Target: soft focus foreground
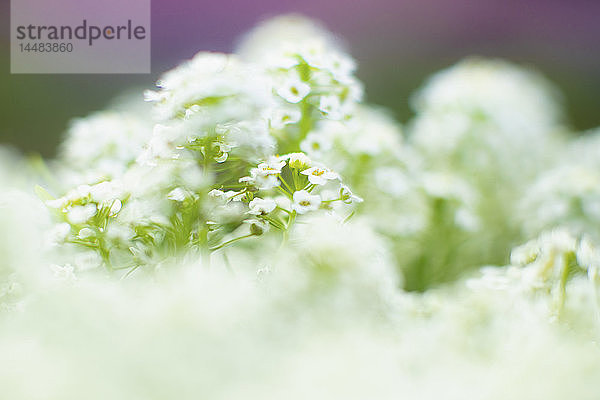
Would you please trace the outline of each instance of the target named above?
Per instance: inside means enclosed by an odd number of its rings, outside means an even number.
[[[1,154],[0,193],[0,386],[7,399],[168,399],[306,398],[595,399],[600,390],[599,309],[600,138],[593,132],[580,135],[565,129],[558,91],[537,74],[501,61],[468,59],[432,77],[412,100],[416,116],[403,127],[383,111],[362,102],[362,86],[354,76],[355,64],[327,31],[299,17],[281,17],[256,28],[244,40],[235,55],[204,53],[164,74],[153,91],[116,107],[73,122],[57,160],[23,159],[4,149]]]

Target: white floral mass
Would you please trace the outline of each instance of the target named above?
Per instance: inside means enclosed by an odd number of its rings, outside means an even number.
[[[600,132],[578,135],[568,130],[557,90],[539,74],[499,60],[469,59],[433,76],[412,99],[415,115],[402,126],[385,111],[364,103],[354,61],[328,32],[313,22],[298,16],[284,16],[263,23],[245,37],[235,55],[203,52],[165,74],[143,97],[152,107],[131,104],[131,110],[108,110],[73,121],[56,160],[27,159],[0,148],[0,398],[41,400],[98,399],[599,399],[600,389]]]

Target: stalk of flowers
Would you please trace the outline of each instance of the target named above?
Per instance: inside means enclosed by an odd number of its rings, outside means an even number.
[[[51,164],[59,178],[50,181],[54,189],[66,191],[79,185],[99,183],[108,180],[121,178],[125,173],[135,162],[148,138],[152,128],[152,123],[141,112],[133,111],[134,104],[129,104],[126,110],[109,110],[95,113],[85,118],[79,118],[72,122],[60,147],[59,162]]]
[[[600,237],[598,226],[600,219],[600,177],[597,153],[600,148],[597,131],[585,132],[582,136],[568,144],[558,160],[544,171],[538,174],[536,178],[529,186],[515,208],[515,213],[520,220],[523,231],[530,237],[557,226],[567,227],[572,231],[580,234],[587,233],[596,239]]]
[[[467,282],[471,288],[504,292],[508,298],[527,298],[541,303],[543,309],[550,321],[560,321],[573,327],[579,324],[578,331],[597,339],[600,334],[600,299],[599,295],[600,281],[598,272],[600,267],[600,251],[596,242],[586,235],[576,235],[564,227],[544,232],[538,237],[513,249],[510,255],[510,265],[503,268],[486,267],[481,270],[481,276]]]
[[[41,197],[46,199],[45,203],[52,212],[56,224],[51,234],[53,242],[63,244],[70,244],[80,246],[97,254],[108,270],[112,270],[113,266],[110,257],[110,252],[116,238],[112,236],[112,223],[121,210],[123,206],[128,200],[129,196],[122,188],[117,181],[106,181],[95,185],[81,185],[71,190],[61,197],[54,198],[42,189],[38,187],[38,192]]]
[[[298,151],[299,145],[315,127],[319,120],[346,120],[351,118],[357,105],[362,99],[363,90],[361,84],[354,75],[355,64],[352,58],[341,50],[333,41],[330,34],[318,27],[312,22],[302,18],[284,17],[274,19],[250,32],[238,50],[244,60],[261,66],[272,81],[274,103],[270,113],[270,126],[273,136],[277,139],[279,152],[284,153]],[[288,37],[291,31],[294,37]]]
[[[515,207],[528,192],[533,181],[563,143],[561,111],[554,88],[536,73],[501,61],[474,59],[467,59],[433,76],[415,95],[412,102],[416,115],[407,128],[407,146],[415,150],[422,161],[420,169],[434,175],[449,174],[464,182],[477,197],[477,202],[466,208],[470,217],[465,220],[477,221],[475,228],[449,235],[457,241],[442,241],[431,248],[446,249],[445,254],[456,254],[458,259],[443,261],[451,267],[445,269],[460,272],[484,263],[498,264],[504,262],[506,249],[522,238],[521,222]],[[428,232],[440,231],[435,224],[427,228]],[[440,239],[449,234],[441,232]],[[440,228],[448,224],[437,224]]]

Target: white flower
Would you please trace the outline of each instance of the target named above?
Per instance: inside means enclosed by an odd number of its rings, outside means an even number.
[[[167,194],[167,198],[174,201],[182,202],[186,199],[187,195],[187,194],[184,189],[183,189],[179,187],[172,190]]]
[[[95,204],[91,203],[82,206],[73,206],[67,213],[67,218],[70,223],[75,224],[81,224],[87,221],[94,216],[97,212],[97,208]]]
[[[239,182],[245,182],[254,185],[260,189],[267,190],[279,185],[280,183],[277,176],[280,174],[282,169],[286,163],[280,157],[272,157],[266,162],[260,163],[257,167],[250,170],[250,176],[243,177],[239,179]]]
[[[80,230],[78,234],[79,238],[84,239],[94,236],[94,232],[92,229],[85,227]]]
[[[542,234],[539,239],[540,247],[546,251],[556,251],[564,253],[571,252],[576,252],[577,248],[577,240],[567,229],[563,228],[557,228]]]
[[[121,210],[122,206],[122,202],[118,199],[116,199],[111,206],[109,213],[110,216],[114,216],[115,215]]]
[[[242,192],[239,192],[231,190],[224,193],[224,197],[227,201],[232,202],[238,202],[242,200]]]
[[[214,189],[207,193],[209,197],[218,198],[225,198],[225,192],[222,191],[218,189]]]
[[[108,111],[93,114],[85,118],[74,120],[69,129],[65,140],[60,149],[60,159],[70,166],[75,168],[85,175],[89,173],[98,177],[113,178],[122,175],[129,163],[133,162],[142,149],[142,147],[151,131],[151,119],[142,119],[135,113]],[[80,180],[76,183],[84,182]]]
[[[303,100],[307,96],[311,89],[310,86],[296,77],[292,77],[283,83],[277,90],[277,94],[287,101],[291,103],[297,103]]]
[[[539,255],[541,250],[537,240],[532,240],[513,249],[510,255],[510,261],[512,265],[520,266],[524,266],[531,263],[535,261]]]
[[[306,169],[310,167],[312,163],[311,159],[307,155],[303,153],[291,153],[284,156],[288,161],[289,168],[297,169],[301,171]]]
[[[285,196],[278,196],[274,198],[274,202],[275,201],[277,206],[285,210],[290,210],[291,208],[291,204],[292,204],[289,198]]]
[[[232,148],[233,147],[228,144],[220,142],[217,142],[213,144],[213,150],[215,151],[214,160],[218,163],[222,163],[226,161],[230,152]]]
[[[596,269],[600,268],[600,253],[597,248],[597,247],[593,245],[589,238],[584,236],[580,241],[576,254],[579,265],[583,267],[588,268],[588,272],[591,269]]]
[[[364,201],[361,197],[354,195],[352,191],[345,185],[342,184],[340,190],[340,194],[341,200],[347,203],[360,203]]]
[[[248,224],[250,229],[250,233],[254,235],[259,236],[267,232],[268,232],[269,228],[270,227],[268,222],[262,219],[254,218],[251,219],[245,220],[244,219],[243,223]]]
[[[274,210],[278,206],[274,200],[270,199],[254,198],[249,204],[250,209],[247,214],[258,215],[264,215],[268,214]]]
[[[346,81],[353,74],[356,69],[356,63],[349,57],[343,54],[339,53],[333,52],[328,59],[325,60],[325,68],[330,71],[333,76],[339,81]]]
[[[277,157],[273,157],[266,162],[260,163],[255,169],[251,170],[259,176],[276,175],[280,174],[282,169],[286,163],[278,158]]]
[[[330,118],[336,120],[342,119],[344,117],[342,109],[342,105],[338,96],[334,95],[328,95],[326,96],[322,96],[319,103],[319,110],[325,114]]]
[[[60,198],[45,201],[45,203],[48,207],[56,209],[61,209],[65,208],[68,204],[68,199],[64,197],[60,197]]]
[[[66,240],[71,231],[71,227],[68,223],[64,222],[56,225],[51,229],[48,235],[51,244],[61,243]]]
[[[301,112],[297,108],[288,107],[284,108],[277,108],[270,111],[268,116],[270,123],[271,127],[275,129],[282,129],[286,125],[296,123],[300,121],[301,117]]]
[[[106,233],[107,237],[113,240],[117,240],[125,242],[130,240],[136,235],[134,230],[128,226],[121,224],[115,223],[111,223],[113,224],[109,224],[108,228],[106,229]]]
[[[123,192],[121,185],[119,181],[105,181],[92,186],[91,186],[89,190],[92,198],[96,203],[110,202],[114,199],[122,196]]]
[[[91,193],[91,186],[86,184],[82,185],[80,185],[74,189],[70,190],[66,195],[65,197],[67,201],[74,202],[88,197]]]
[[[337,173],[333,172],[326,168],[320,167],[312,167],[300,172],[304,175],[308,176],[309,182],[316,185],[322,185],[326,184],[328,180],[332,180],[339,179],[339,175]]]
[[[294,193],[293,196],[293,200],[292,209],[296,211],[299,214],[304,214],[309,211],[313,211],[318,209],[321,203],[321,197],[318,195],[311,195],[307,190],[302,190]]]
[[[274,175],[258,175],[252,171],[250,176],[243,177],[238,180],[242,183],[247,183],[253,185],[262,190],[268,190],[280,185],[278,178]]]
[[[300,149],[304,152],[312,155],[312,156],[324,154],[332,148],[332,143],[330,139],[326,136],[321,134],[315,133],[311,133],[304,139],[300,145]]]

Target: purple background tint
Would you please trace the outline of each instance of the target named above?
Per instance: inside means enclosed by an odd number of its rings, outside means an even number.
[[[95,76],[75,75],[58,78],[40,75],[25,78],[8,75],[3,68],[0,80],[0,93],[8,93],[10,98],[0,101],[1,110],[8,104],[9,115],[0,126],[0,142],[12,142],[23,148],[51,153],[69,117],[84,115],[101,107],[124,87],[132,85],[150,86],[160,73],[200,50],[231,51],[238,37],[260,20],[283,13],[296,12],[317,18],[346,41],[351,52],[359,64],[359,76],[365,83],[369,101],[387,106],[404,122],[410,115],[407,98],[429,74],[472,54],[505,58],[536,67],[556,83],[564,92],[571,122],[578,128],[589,128],[600,124],[600,48],[600,1],[592,0],[304,0],[264,0],[259,2],[187,0],[152,0],[152,75]],[[4,16],[8,14],[7,3],[3,2],[0,6]],[[30,115],[35,109],[37,118],[22,119],[22,115]],[[5,58],[7,45],[0,42],[0,50]],[[1,40],[8,40],[7,29]]]
[[[536,57],[563,58],[565,63],[583,63],[589,66],[596,63],[600,56],[596,50],[600,33],[600,1],[588,0],[373,0],[366,1],[320,0],[287,1],[277,0],[264,0],[259,3],[230,0],[200,2],[193,0],[153,1],[154,50],[158,61],[189,56],[199,49],[232,50],[235,39],[265,17],[287,12],[299,12],[319,19],[350,43],[354,54],[368,63],[371,56],[396,59],[423,57],[439,58],[441,52],[449,56],[458,53],[489,52],[497,48],[507,51],[534,52]]]

